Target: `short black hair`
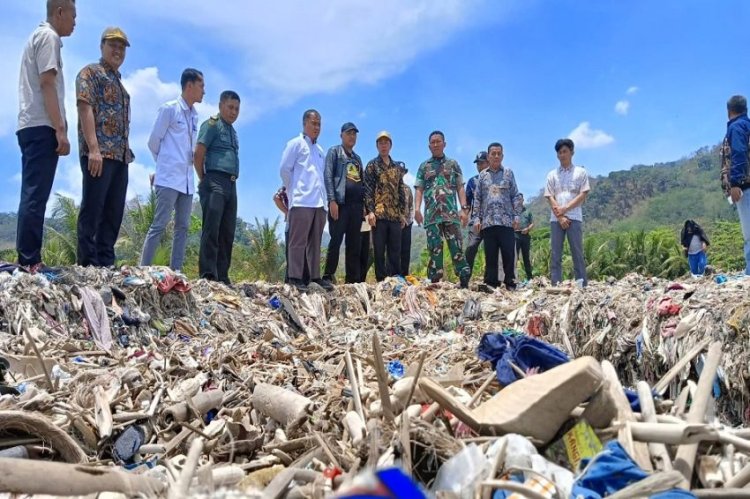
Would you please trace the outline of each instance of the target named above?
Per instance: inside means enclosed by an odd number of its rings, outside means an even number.
[[[182,73],[180,83],[183,90],[185,89],[188,83],[194,83],[198,81],[203,79],[203,73],[197,69],[191,68],[186,68]]]
[[[735,95],[729,98],[727,104],[727,110],[733,114],[743,114],[747,113],[747,100],[744,96],[740,95]]]
[[[241,101],[239,96],[235,91],[229,90],[224,90],[220,95],[220,103],[222,103],[228,100],[236,100],[239,102]]]
[[[307,109],[303,114],[302,120],[303,126],[313,115],[317,115],[320,118],[320,114],[317,110],[313,109]]]
[[[434,135],[438,135],[443,139],[441,140],[445,141],[445,136],[443,132],[439,130],[435,130],[431,132],[428,137],[428,142]]]
[[[59,8],[64,8],[72,6],[75,6],[75,0],[47,0],[46,8],[47,12],[47,19],[50,20],[54,15],[55,11]]]
[[[556,152],[559,152],[560,149],[564,147],[568,147],[571,152],[574,151],[574,143],[571,139],[567,138],[563,138],[565,139],[561,139],[557,140],[554,147]]]
[[[497,142],[493,142],[489,144],[487,148],[487,152],[489,153],[491,148],[496,147],[498,147],[502,150],[500,151],[504,151],[504,149],[501,143]]]

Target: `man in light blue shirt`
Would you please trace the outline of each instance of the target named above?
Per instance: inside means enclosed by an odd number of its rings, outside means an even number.
[[[306,261],[312,281],[327,290],[333,289],[333,284],[320,278],[320,260],[322,235],[326,220],[327,192],[325,186],[325,154],[323,149],[317,142],[321,129],[321,118],[318,111],[311,109],[303,113],[303,133],[288,142],[282,154],[280,166],[280,175],[289,199],[289,215],[288,274],[289,282],[301,292],[307,291],[307,283],[303,278]]]
[[[193,104],[201,102],[205,93],[203,74],[196,69],[188,68],[183,71],[181,78],[182,93],[180,98],[166,103],[159,108],[156,120],[149,138],[148,146],[156,162],[156,171],[153,181],[156,197],[156,209],[154,218],[144,242],[140,266],[151,265],[154,256],[173,211],[175,215],[174,230],[170,266],[174,271],[180,271],[183,265],[194,190],[193,158],[196,140],[198,115]]]

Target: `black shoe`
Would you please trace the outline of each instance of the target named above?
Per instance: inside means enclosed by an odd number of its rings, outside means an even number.
[[[331,291],[334,290],[334,286],[329,280],[323,279],[314,279],[311,281],[320,286],[327,291]]]
[[[289,284],[290,284],[296,288],[300,293],[304,293],[308,291],[308,286],[302,280],[298,279],[294,279],[290,278],[289,280]]]
[[[462,275],[461,277],[460,275],[460,288],[463,289],[467,289],[469,284],[470,278],[470,276],[466,275],[467,276]]]
[[[322,278],[322,280],[326,281],[332,284],[336,284],[336,280],[335,276],[331,275],[324,275]]]
[[[444,275],[444,273],[442,269],[438,270],[430,280],[433,283],[437,283],[441,281]]]

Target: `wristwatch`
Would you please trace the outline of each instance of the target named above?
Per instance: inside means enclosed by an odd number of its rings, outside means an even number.
[[[468,210],[467,211],[470,209],[469,205],[464,205],[460,207],[464,210]]]

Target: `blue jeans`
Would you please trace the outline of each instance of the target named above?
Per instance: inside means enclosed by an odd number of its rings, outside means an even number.
[[[705,251],[701,251],[694,254],[688,254],[688,263],[692,274],[694,275],[701,276],[705,273],[705,269],[707,264],[707,259]]]
[[[183,265],[189,225],[192,208],[192,200],[193,196],[167,187],[155,186],[156,202],[155,215],[144,242],[140,264],[142,266],[151,265],[173,210],[175,214],[174,234],[171,254],[170,267],[176,271],[180,271]]]
[[[750,189],[745,189],[741,199],[736,205],[744,240],[744,254],[746,263],[745,274],[750,275]]]

